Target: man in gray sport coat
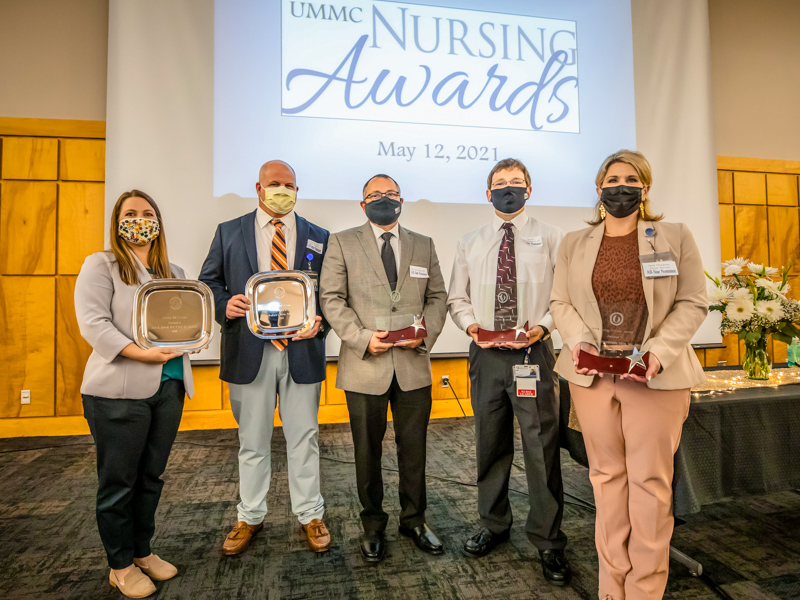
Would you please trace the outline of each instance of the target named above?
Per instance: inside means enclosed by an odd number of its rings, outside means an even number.
[[[403,201],[398,184],[389,175],[373,176],[365,185],[361,205],[369,220],[361,226],[331,235],[320,278],[320,303],[327,320],[342,341],[339,357],[336,387],[345,390],[354,445],[358,494],[362,505],[361,518],[364,529],[361,539],[361,552],[367,562],[379,562],[385,555],[384,533],[389,517],[382,507],[383,485],[381,470],[382,441],[387,427],[387,407],[391,404],[399,464],[400,533],[411,538],[421,550],[434,554],[443,553],[442,544],[425,522],[426,499],[425,476],[427,426],[431,410],[431,378],[430,351],[442,329],[446,318],[446,290],[432,239],[400,227],[398,222]],[[427,335],[391,343],[385,342],[392,331],[409,328],[413,332]]]

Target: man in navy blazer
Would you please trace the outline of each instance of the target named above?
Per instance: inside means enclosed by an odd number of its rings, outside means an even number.
[[[261,167],[256,188],[259,205],[255,211],[219,225],[199,277],[214,292],[217,322],[221,325],[221,379],[229,383],[231,408],[239,426],[240,449],[239,454],[240,498],[237,523],[223,543],[223,554],[239,554],[248,548],[253,536],[262,529],[267,510],[266,498],[271,478],[270,447],[277,399],[287,445],[289,484],[293,512],[297,515],[312,551],[321,552],[329,549],[331,537],[323,521],[324,502],[320,492],[318,430],[318,413],[321,384],[325,377],[325,356],[324,339],[329,327],[319,314],[312,329],[289,340],[263,340],[250,333],[245,316],[250,304],[244,294],[246,281],[257,272],[287,269],[320,272],[329,237],[328,231],[309,222],[294,212],[297,189],[295,171],[284,161],[269,161]]]

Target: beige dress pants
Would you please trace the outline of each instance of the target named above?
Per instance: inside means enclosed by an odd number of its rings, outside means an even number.
[[[597,510],[596,521],[596,544],[599,561],[599,598],[614,600],[654,600],[662,598],[668,578],[670,541],[673,530],[672,499],[673,459],[679,444],[683,424],[689,412],[690,390],[650,390],[646,385],[606,374],[603,378],[595,377],[594,383],[588,389],[570,383],[570,391],[584,437]]]

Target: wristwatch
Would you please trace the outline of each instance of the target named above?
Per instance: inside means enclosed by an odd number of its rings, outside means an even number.
[[[549,329],[544,326],[540,325],[538,326],[543,330],[543,334],[540,340],[545,340],[550,337],[550,333]]]

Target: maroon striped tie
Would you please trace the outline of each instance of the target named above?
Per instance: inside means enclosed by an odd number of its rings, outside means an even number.
[[[511,329],[517,326],[518,322],[517,297],[517,277],[515,255],[513,226],[509,221],[503,224],[504,233],[498,255],[495,295],[494,328],[497,331]]]

